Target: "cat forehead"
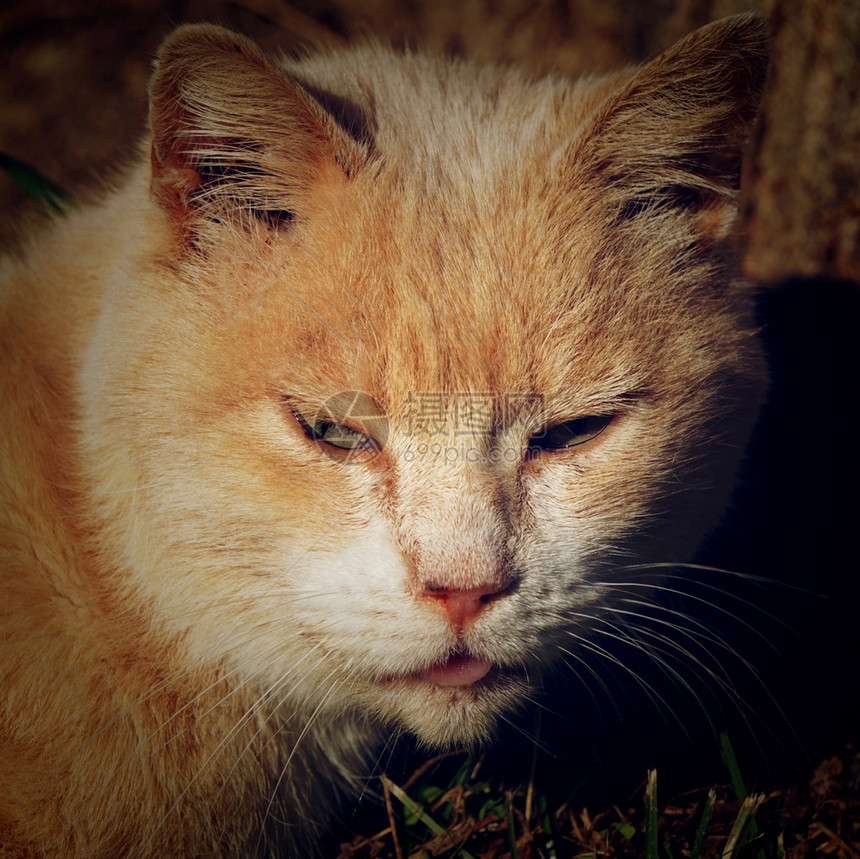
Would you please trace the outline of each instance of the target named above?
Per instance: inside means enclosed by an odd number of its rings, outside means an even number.
[[[521,70],[457,60],[431,54],[400,52],[374,42],[344,50],[281,62],[287,72],[330,108],[329,95],[338,98],[341,116],[352,133],[366,133],[381,156],[419,173],[430,173],[437,181],[449,177],[453,184],[474,179],[474,170],[479,170],[485,180],[492,175],[495,164],[500,172],[510,163],[547,154],[573,136],[580,125],[629,72],[572,81],[559,77],[528,78]]]
[[[752,117],[745,56],[709,51],[714,73],[701,69],[701,51],[692,50],[633,71],[572,83],[556,77],[530,81],[519,72],[366,46],[284,62],[278,71],[247,43],[220,31],[183,30],[163,51],[152,103],[157,200],[206,252],[231,266],[245,264],[267,297],[281,295],[272,342],[279,353],[284,342],[316,373],[325,362],[335,389],[382,390],[353,374],[399,376],[411,389],[548,390],[528,378],[540,376],[566,386],[589,367],[605,379],[618,376],[618,367],[667,365],[670,352],[655,360],[654,345],[667,337],[688,338],[692,355],[717,317],[730,319],[731,298],[718,283],[724,268],[721,245],[734,211],[737,152],[744,136],[735,128],[729,153],[725,134]],[[277,229],[228,230],[237,203]],[[212,42],[218,43],[217,74],[205,72]],[[714,55],[736,75],[722,74]]]
[[[379,221],[373,234],[354,235],[347,225],[343,241],[307,248],[315,263],[312,277],[297,285],[301,298],[297,308],[292,290],[282,294],[294,311],[281,317],[290,319],[292,347],[301,351],[297,372],[318,379],[322,372],[327,388],[368,390],[387,403],[407,401],[415,391],[470,390],[516,393],[539,392],[556,399],[572,387],[580,393],[621,393],[642,386],[642,367],[656,367],[657,330],[661,313],[649,298],[647,286],[639,291],[606,289],[588,272],[587,253],[571,238],[564,249],[524,214],[500,226],[496,217],[483,224],[449,211],[446,225],[427,231],[418,212],[410,224],[397,217],[397,206],[377,201]],[[641,325],[641,316],[650,318],[648,327]]]
[[[392,286],[402,295],[402,306],[427,306],[430,314],[450,313],[464,320],[475,315],[499,317],[533,300],[538,290],[552,286],[540,299],[547,310],[575,277],[577,249],[589,252],[603,225],[595,223],[584,201],[594,199],[593,188],[576,187],[567,181],[566,149],[586,120],[628,73],[576,82],[547,77],[531,82],[520,71],[419,54],[401,54],[379,44],[366,46],[285,63],[289,74],[304,85],[353,135],[371,141],[369,159],[331,196],[318,195],[308,229],[320,238],[309,254],[328,259],[334,281],[358,290],[364,299],[389,301]]]

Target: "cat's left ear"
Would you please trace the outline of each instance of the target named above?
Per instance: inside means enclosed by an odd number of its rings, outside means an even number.
[[[740,181],[741,162],[763,92],[769,56],[768,26],[762,16],[746,14],[718,21],[693,32],[639,70],[600,106],[577,141],[575,161],[599,179],[602,199],[624,220],[657,211],[717,212],[722,208],[733,212]],[[703,218],[702,223],[720,233],[727,222],[724,218]]]
[[[320,184],[346,181],[367,158],[367,144],[356,138],[319,99],[270,60],[249,39],[216,26],[188,24],[171,34],[160,49],[150,91],[152,191],[157,203],[184,227],[184,234],[195,234],[214,225],[251,219],[275,226],[295,219],[310,207]]]

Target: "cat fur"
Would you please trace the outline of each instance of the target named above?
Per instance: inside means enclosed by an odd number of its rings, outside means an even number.
[[[2,263],[2,598],[0,602],[0,856],[311,855],[344,793],[358,791],[384,735],[407,730],[433,746],[478,742],[540,688],[540,676],[611,595],[612,572],[629,564],[686,561],[724,508],[767,382],[753,316],[755,293],[737,274],[733,235],[741,154],[757,109],[768,57],[765,23],[743,15],[698,30],[647,65],[577,82],[366,44],[275,62],[242,37],[209,25],[183,26],[163,44],[154,74],[145,154],[113,192],[72,210]],[[296,416],[311,414],[338,391],[366,391],[385,412],[388,436],[377,456],[344,463],[307,436]],[[459,396],[537,394],[509,414],[480,410],[466,435],[447,409],[432,428],[413,421],[417,394],[438,394],[448,406]],[[529,441],[548,427],[590,415],[614,415],[608,429],[579,449],[529,453]],[[472,685],[442,686],[421,676],[458,653],[493,664],[490,674]],[[439,595],[483,590],[494,597],[459,624]]]

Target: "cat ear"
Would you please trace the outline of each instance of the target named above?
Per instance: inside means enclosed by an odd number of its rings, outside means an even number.
[[[317,99],[270,60],[248,39],[216,26],[192,25],[179,28],[165,41],[159,53],[150,92],[152,191],[159,204],[186,224],[202,218],[209,222],[253,218],[274,226],[291,221],[311,198],[311,190],[321,182],[342,180],[358,170],[367,148],[347,134]]]
[[[622,220],[665,209],[714,212],[734,203],[740,180],[741,159],[758,109],[766,75],[769,51],[768,28],[762,17],[750,13],[722,20],[695,31],[636,72],[623,87],[603,103],[580,138],[577,159],[600,178],[602,196]],[[723,229],[726,219],[702,218],[703,228]]]

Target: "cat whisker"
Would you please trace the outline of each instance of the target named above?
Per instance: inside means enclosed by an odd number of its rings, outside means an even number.
[[[621,669],[633,678],[655,705],[666,703],[651,684],[647,683],[643,679],[618,657],[589,638],[572,630],[566,630],[566,634],[577,641],[580,647],[587,650]],[[605,617],[597,617],[581,613],[571,614],[590,623],[593,634],[598,634],[619,642],[625,645],[639,648],[639,643],[631,639],[626,630],[610,624]],[[605,681],[595,673],[596,677],[611,701],[612,695]],[[589,662],[582,660],[585,667],[590,668]],[[614,631],[610,633],[604,627],[610,626]],[[563,650],[569,655],[575,655],[567,650]]]
[[[156,828],[151,832],[149,841],[142,846],[142,854],[157,835],[169,816],[179,808],[182,800],[216,759],[228,749],[234,737],[238,737],[241,730],[259,713],[264,712],[262,708],[271,699],[281,695],[280,702],[287,700],[295,686],[295,681],[287,692],[280,692],[281,688],[288,685],[291,676],[298,666],[293,666],[290,672],[282,676],[259,696],[240,718],[236,721],[214,747],[165,813]],[[238,754],[235,762],[228,772],[232,774],[241,759],[252,747],[265,726],[261,724]],[[219,706],[238,690],[234,688],[202,714],[202,718],[212,713]],[[292,759],[299,741],[307,732],[307,725],[300,735],[290,754],[288,761]],[[224,782],[213,798],[213,802],[222,793]],[[252,677],[243,681],[239,688],[249,685]],[[276,729],[275,735],[283,730],[282,725]],[[274,735],[268,739],[266,745],[274,741]],[[330,690],[323,695],[323,700],[330,694]],[[153,749],[150,754],[154,755],[159,749]]]
[[[287,772],[300,744],[306,737],[322,711],[327,700],[338,686],[334,681],[321,697],[316,707],[307,719],[299,735],[295,740],[287,758],[283,763],[280,774],[272,788],[267,806],[263,815],[264,819],[268,817],[275,802],[281,784],[286,776]],[[257,849],[261,848],[263,832],[261,832],[257,845]],[[276,735],[284,728],[280,725],[274,734]],[[328,679],[334,675],[333,670],[324,680]]]
[[[728,675],[716,661],[717,669],[706,663],[689,648],[683,646],[678,639],[657,632],[642,623],[627,623],[628,627],[640,636],[655,642],[658,646],[641,641],[636,642],[650,655],[660,654],[661,658],[672,656],[685,666],[691,665],[705,673],[727,693],[734,696],[735,690]],[[700,648],[701,652],[710,656],[709,652],[684,630],[675,624],[667,624],[674,633],[681,636]],[[692,691],[687,681],[664,659],[662,663],[671,673],[672,677],[682,684],[687,691]],[[649,621],[656,620],[636,613],[612,610],[613,616],[625,615]],[[724,649],[734,655],[736,651],[724,644]]]
[[[115,724],[126,714],[156,695],[180,683],[184,678],[197,672],[206,662],[205,651],[194,660],[166,676],[158,683],[150,687],[144,694],[129,702],[124,711],[117,713],[114,718],[104,726],[99,733],[92,736],[91,741]],[[221,675],[208,686],[198,691],[196,695],[173,714],[173,718],[192,706],[222,681],[227,680],[234,675],[242,673],[251,661],[251,657],[244,663],[240,663]],[[222,644],[228,644],[247,639],[247,632],[243,631],[232,639],[226,639]],[[281,650],[288,641],[280,639],[271,646],[270,651]],[[231,619],[235,618],[235,613],[231,611],[229,615]],[[169,721],[162,724],[159,730],[167,725]],[[146,742],[156,731],[142,742]]]
[[[627,646],[645,655],[670,682],[682,689],[700,706],[707,716],[707,712],[695,691],[677,670],[672,667],[653,647],[637,639],[635,627],[620,628],[611,624],[605,623],[616,631],[610,633],[605,629],[597,629],[597,633],[623,645]],[[654,684],[646,682],[640,673],[632,668],[623,661],[613,656],[610,662],[622,668],[628,676],[632,677],[652,702],[656,711],[666,719],[671,716],[674,723],[689,737],[688,729],[683,720],[669,704],[667,699],[658,692]]]
[[[719,672],[724,676],[718,676],[714,669],[707,665],[689,649],[683,647],[677,640],[653,631],[641,624],[633,625],[629,623],[630,618],[647,621],[653,619],[640,613],[617,611],[613,608],[607,608],[609,612],[623,620],[621,624],[611,623],[604,617],[597,619],[598,625],[594,627],[594,634],[607,637],[623,645],[634,648],[645,655],[660,668],[670,680],[688,693],[702,706],[699,697],[689,682],[667,659],[671,651],[681,664],[688,666],[692,663],[708,673],[729,693],[734,694],[734,690],[725,672]],[[676,623],[661,621],[675,633],[687,637],[705,655],[709,657],[709,662],[715,662],[714,658],[694,637]],[[631,674],[630,666],[603,650],[600,654]],[[639,639],[637,636],[643,636],[657,642],[669,649],[664,650]],[[732,648],[725,644],[725,650],[732,652]],[[707,714],[706,708],[702,707],[703,711]]]
[[[503,723],[509,726],[517,733],[526,739],[530,746],[542,752],[551,757],[555,756],[553,750],[541,741],[540,737],[533,731],[529,731],[522,725],[503,712],[498,719]]]
[[[625,620],[625,626],[631,618],[637,622],[633,628],[652,643],[636,641],[642,652],[653,660],[657,652],[676,660],[675,665],[691,668],[690,677],[715,700],[721,698],[730,702],[754,736],[755,731],[750,721],[751,716],[756,717],[756,723],[777,740],[778,736],[771,722],[758,716],[756,709],[739,694],[733,676],[712,651],[715,646],[732,658],[734,664],[743,669],[745,673],[768,698],[775,713],[792,733],[791,726],[781,707],[755,665],[712,628],[693,616],[668,608],[658,602],[645,602],[641,600],[621,600],[624,605],[635,605],[650,612],[624,610],[618,605],[608,605],[604,608],[608,613]],[[698,693],[692,689],[690,682],[680,676],[677,669],[665,663],[665,658],[664,663],[692,694],[710,724],[714,724]],[[702,683],[702,676],[709,677],[725,697],[715,695],[713,686]],[[650,623],[666,628],[671,634],[663,634],[649,627]],[[683,646],[679,638],[690,644],[695,650]],[[667,621],[661,614],[670,615]]]
[[[136,747],[124,760],[117,763],[116,772],[138,759],[141,753],[147,750],[147,757],[154,758],[170,744],[180,739],[183,734],[212,714],[228,700],[250,684],[260,672],[249,674],[244,665],[239,664],[220,676],[208,686],[197,691],[195,695],[175,711],[147,736],[141,739]],[[163,743],[154,746],[151,742],[158,734],[166,730],[170,723],[187,711],[219,686],[224,684],[235,674],[243,680],[238,686],[229,687],[225,693],[205,710],[195,714],[194,723],[187,723]],[[224,746],[262,704],[275,695],[278,685],[286,682],[304,660],[308,659],[320,645],[316,645],[312,650],[304,654],[279,681],[259,696],[256,703],[222,740],[216,748],[216,752]],[[136,701],[128,703],[124,713],[131,713],[149,698],[182,681],[185,676],[193,674],[204,661],[198,659],[197,663],[191,663],[153,687]],[[123,713],[117,713],[109,724],[102,727],[98,733],[103,734],[123,718]],[[90,804],[97,802],[103,792],[110,789],[110,780],[91,797]],[[269,652],[282,652],[287,642],[281,639],[270,646]],[[97,733],[86,742],[92,742],[98,737]]]
[[[629,614],[635,617],[647,619],[665,626],[684,635],[698,638],[718,647],[732,649],[726,644],[725,640],[716,635],[710,627],[690,614],[667,607],[657,602],[649,602],[640,598],[622,597],[617,602],[643,609],[648,609],[669,616],[673,620],[665,620],[654,615],[649,615],[639,611],[630,611],[626,612],[617,605],[612,606],[606,609],[616,615]],[[685,628],[679,621],[689,625]],[[727,613],[734,620],[734,615]]]
[[[788,582],[743,571],[692,562],[679,562],[653,562],[630,564],[618,568],[624,571],[681,570],[719,574],[734,578],[761,584],[770,587],[792,590],[807,596],[818,596],[815,592]],[[690,581],[688,577],[678,574],[673,575],[661,572],[661,578],[675,578],[685,581]],[[694,578],[695,583],[706,584],[713,584]]]
[[[292,672],[288,672],[273,683],[257,698],[253,706],[243,718],[243,723],[249,720],[256,714],[266,712],[263,707],[274,699],[275,703],[272,709],[275,713],[281,708],[298,685],[303,685],[307,676],[301,678],[284,691]],[[243,756],[249,752],[257,739],[267,726],[264,721],[248,740],[244,748],[240,750],[234,763],[228,772],[228,778],[222,781],[222,785],[212,802],[218,798],[229,783],[229,778],[237,768]],[[285,726],[281,724],[269,736],[259,750],[260,754],[267,748],[275,745]],[[303,734],[294,742],[292,756],[296,750]],[[281,778],[286,770],[287,763],[283,765]],[[278,791],[273,791],[270,804],[276,795]],[[322,695],[321,706],[328,694]],[[274,748],[276,756],[281,749]],[[236,724],[237,729],[242,726]],[[306,724],[306,728],[311,727]]]
[[[603,581],[600,585],[610,589],[637,588],[658,593],[665,593],[681,597],[703,605],[730,618],[760,638],[767,646],[772,646],[766,637],[761,634],[751,623],[744,621],[731,611],[715,601],[691,593],[689,589],[675,588],[656,582],[641,583],[628,581],[617,582],[613,581]],[[752,610],[788,631],[793,632],[792,627],[781,618],[773,613],[764,609],[760,604],[751,602],[734,591],[728,590],[708,582],[695,582],[695,586],[732,599],[736,603]],[[689,580],[679,576],[676,580],[689,584]]]
[[[173,741],[178,740],[183,733],[191,729],[193,725],[187,724],[165,742],[158,745],[152,745],[150,741],[166,729],[174,720],[198,701],[224,683],[219,679],[211,683],[206,689],[198,690],[192,701],[187,702],[175,711],[147,735],[141,738],[133,749],[122,759],[114,763],[114,778],[119,779],[120,772],[145,756],[150,759],[154,758]],[[116,726],[127,716],[134,714],[137,705],[144,703],[158,691],[149,690],[136,702],[130,702],[121,713],[116,714],[111,721],[90,737],[80,746],[81,750]],[[237,687],[230,688],[201,715],[195,717],[194,724],[199,724],[205,716],[212,714],[218,707],[228,700],[244,685],[250,682],[251,678],[247,678]],[[87,809],[94,807],[105,794],[112,789],[114,781],[109,778],[103,780],[101,788],[91,795]],[[178,682],[188,673],[193,673],[197,665],[191,664],[168,681],[158,686],[168,688]]]

